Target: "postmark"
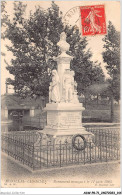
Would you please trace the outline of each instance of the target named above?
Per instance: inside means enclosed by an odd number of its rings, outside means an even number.
[[[80,19],[80,6],[75,6],[77,7],[74,7],[68,10],[64,16],[63,19],[65,25],[69,25],[73,26],[77,29],[79,29],[80,25],[79,26],[80,21],[79,23]]]
[[[81,21],[82,34],[83,36],[92,35],[100,34],[102,35],[106,34],[106,22],[105,13],[105,9],[104,5],[94,5],[90,6],[82,6],[80,7]]]

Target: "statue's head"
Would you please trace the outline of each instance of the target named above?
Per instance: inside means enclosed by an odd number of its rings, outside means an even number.
[[[57,72],[58,71],[54,69],[53,71],[52,69],[52,77],[55,78],[58,83],[59,81],[59,77]]]
[[[57,74],[57,70],[53,69],[55,70],[52,70],[52,75],[56,75]]]

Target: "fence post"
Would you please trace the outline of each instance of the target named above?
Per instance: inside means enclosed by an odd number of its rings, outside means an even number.
[[[40,169],[41,167],[41,159],[42,161],[41,152],[41,148],[42,150],[41,145],[41,140],[40,142]]]
[[[84,165],[85,163],[85,148],[84,150]],[[87,144],[87,149],[88,149],[88,145]],[[88,150],[87,150],[87,151],[88,151]]]
[[[119,158],[119,154],[118,153],[120,148],[119,139],[119,133],[117,133],[117,145],[118,143],[117,148],[117,161]]]
[[[101,136],[99,134],[100,138],[100,159],[102,163],[102,150],[101,152],[102,143]]]
[[[19,148],[18,146],[19,153],[18,151],[19,157],[18,155],[18,160],[21,161],[21,145],[20,136],[18,142]]]
[[[111,156],[112,154],[113,145],[113,141],[112,130],[111,132]]]
[[[72,146],[72,164],[73,162],[73,144]]]
[[[16,159],[16,139],[14,139],[15,151],[15,161]]]
[[[105,140],[106,152],[106,163],[107,161],[107,136],[105,136]]]
[[[24,143],[22,143],[23,151],[23,166],[24,164]]]
[[[47,168],[48,166],[48,140],[47,142]]]
[[[60,158],[60,168],[61,166],[61,140],[60,143],[60,154],[59,152]]]
[[[90,165],[91,163],[91,140],[90,142]]]
[[[55,143],[53,139],[53,165],[55,165],[55,153],[56,149],[55,148]]]
[[[79,150],[78,152],[78,165],[79,163]],[[80,144],[79,142],[79,138],[78,140],[78,149]]]
[[[8,145],[7,146],[7,150],[9,156],[9,137],[7,137]]]
[[[95,163],[96,161],[96,141],[95,143]]]
[[[110,157],[110,130],[108,130],[108,157]]]
[[[34,171],[34,144],[33,142],[32,149],[32,159],[33,169]]]
[[[117,135],[114,131],[114,135],[113,133],[114,141],[113,139],[114,143],[114,157],[116,157],[116,144],[115,139]]]
[[[68,143],[66,139],[66,166],[67,164],[67,143]]]

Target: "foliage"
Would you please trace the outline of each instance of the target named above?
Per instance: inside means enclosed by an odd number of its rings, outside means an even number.
[[[102,54],[103,54],[103,61],[107,63],[106,68],[108,71],[109,76],[110,74],[110,79],[108,81],[110,84],[109,89],[110,97],[111,95],[118,101],[120,98],[120,33],[117,31],[116,30],[112,23],[109,20],[108,30],[108,34],[106,35],[105,36],[103,40],[105,42],[104,46],[105,50]]]
[[[101,68],[101,64],[96,61],[94,64],[91,60],[92,54],[90,50],[87,50],[86,52],[86,47],[88,43],[86,37],[81,38],[81,36],[78,29],[66,27],[65,31],[67,35],[67,41],[70,45],[70,50],[69,54],[75,57],[73,59],[71,62],[71,70],[72,68],[75,72],[75,79],[78,84],[78,94],[85,93],[85,88],[88,86],[93,84],[94,83],[99,83],[104,81],[104,76],[103,72]]]
[[[6,27],[6,24],[8,20],[8,16],[6,10],[6,1],[1,1],[1,14],[2,12],[1,17],[1,25],[2,27]]]
[[[75,56],[71,63],[71,67],[75,72],[75,79],[78,84],[78,90],[79,94],[83,91],[85,87],[90,85],[95,82],[100,82],[103,77],[103,73],[98,62],[96,67],[90,59],[92,55],[90,50],[86,51],[86,47],[88,43],[86,38],[81,38],[80,32],[73,27],[63,26],[62,18],[62,14],[59,10],[59,8],[53,1],[51,6],[48,10],[44,10],[40,7],[36,7],[35,13],[30,12],[29,18],[25,20],[24,15],[26,11],[26,5],[21,2],[14,2],[14,14],[13,21],[6,22],[7,27],[3,38],[11,40],[12,46],[7,46],[8,51],[12,52],[14,56],[11,61],[11,65],[7,63],[7,69],[9,73],[15,75],[13,80],[9,78],[7,81],[9,84],[13,85],[15,90],[20,96],[24,97],[31,96],[31,97],[38,96],[47,96],[48,92],[49,84],[51,77],[50,71],[55,68],[57,64],[53,57],[57,56],[60,52],[57,43],[59,41],[61,32],[65,31],[67,35],[67,41],[70,45],[70,49],[69,54]]]
[[[15,91],[20,95],[24,97],[29,96],[42,95],[46,96],[48,91],[48,87],[50,78],[50,75],[48,75],[48,68],[53,68],[56,64],[53,59],[53,56],[57,56],[58,52],[57,42],[59,41],[59,36],[62,30],[62,26],[61,17],[59,17],[59,10],[57,6],[53,3],[51,8],[46,12],[39,7],[35,10],[34,14],[30,13],[29,19],[24,19],[24,14],[26,9],[26,5],[21,2],[14,2],[14,17],[12,22],[9,22],[5,37],[3,38],[8,38],[12,42],[12,46],[7,46],[7,49],[13,53],[14,57],[11,61],[12,65],[8,65],[7,68],[10,73],[14,75],[14,80],[9,78],[8,81],[10,84],[14,85]],[[53,32],[54,34],[56,36],[53,36]]]

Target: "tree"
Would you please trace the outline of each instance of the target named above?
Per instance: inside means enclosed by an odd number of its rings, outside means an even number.
[[[108,34],[106,35],[105,36],[103,40],[105,42],[104,46],[105,50],[102,54],[103,54],[103,59],[106,64],[107,62],[106,68],[110,77],[109,81],[111,85],[110,88],[110,92],[114,99],[118,101],[120,98],[120,33],[117,31],[116,30],[112,23],[109,20],[108,30]]]
[[[86,51],[86,47],[88,43],[86,38],[81,38],[80,32],[73,27],[64,26],[62,20],[62,14],[57,6],[53,1],[51,6],[48,10],[44,10],[40,7],[37,7],[34,13],[30,13],[29,19],[24,19],[24,14],[26,10],[26,5],[21,2],[14,2],[14,14],[13,21],[9,21],[6,25],[7,25],[6,31],[4,39],[8,39],[12,42],[12,46],[7,46],[8,51],[12,52],[14,56],[11,61],[11,65],[7,63],[7,69],[9,73],[15,75],[13,80],[9,78],[7,81],[9,84],[13,85],[15,90],[20,96],[24,97],[31,96],[31,97],[38,96],[47,96],[48,94],[49,83],[51,79],[51,70],[56,67],[57,63],[54,61],[53,57],[58,55],[60,52],[57,43],[59,41],[61,32],[65,31],[67,35],[67,41],[70,45],[70,49],[69,54],[75,56],[71,63],[71,67],[75,72],[75,79],[78,84],[78,90],[79,94],[83,91],[86,86],[90,85],[93,81],[93,73],[98,72],[95,67],[93,69],[93,63],[90,59],[92,55],[90,50]]]
[[[91,61],[92,54],[90,50],[90,49],[86,51],[86,47],[88,43],[88,42],[86,38],[87,37],[81,38],[81,34],[80,34],[78,29],[75,29],[75,27],[72,28],[66,27],[65,31],[67,35],[67,41],[70,45],[70,49],[69,54],[75,57],[73,59],[71,62],[71,70],[72,68],[75,72],[75,79],[78,85],[78,94],[85,93],[85,91],[86,87],[91,85],[94,83],[99,83],[104,81],[104,74],[101,68],[101,64],[96,61],[95,63]]]
[[[91,73],[91,85],[95,84],[99,84],[104,83],[105,79],[105,76],[101,67],[101,63],[100,63],[97,61],[93,63]]]
[[[57,63],[53,60],[53,56],[57,56],[59,50],[56,44],[59,40],[59,36],[62,31],[63,25],[62,27],[61,17],[59,17],[59,9],[54,2],[47,12],[46,12],[39,7],[35,9],[37,10],[32,14],[31,12],[29,19],[24,19],[24,14],[26,9],[26,5],[21,2],[14,2],[14,16],[13,21],[9,22],[7,25],[6,33],[4,39],[6,38],[10,40],[13,46],[7,46],[8,51],[12,52],[14,57],[11,61],[11,65],[7,64],[7,70],[9,70],[9,73],[14,75],[14,80],[8,78],[8,83],[14,86],[15,91],[22,97],[31,96],[38,96],[42,95],[46,96],[48,92],[48,88],[50,79],[50,76],[48,72],[48,68],[52,69]]]
[[[111,22],[112,21],[109,21],[108,28],[108,34],[106,35],[105,36],[103,40],[105,43],[104,45],[105,51],[102,53],[104,62],[107,64],[106,67],[107,71],[108,69],[108,74],[110,75],[110,79],[108,81],[110,84],[108,89],[109,93],[109,95],[111,98],[111,121],[113,121],[113,98],[117,101],[119,101],[120,97],[120,34],[115,28]]]
[[[5,8],[6,8],[6,1],[2,1],[1,4],[1,26],[4,27],[2,26],[6,27],[6,24],[8,20],[8,16]]]
[[[1,1],[1,38],[4,38],[5,34],[4,36],[5,32],[5,29],[6,27],[9,22],[8,16],[6,10],[6,1]],[[1,51],[1,55],[4,56],[5,56],[5,53]]]

